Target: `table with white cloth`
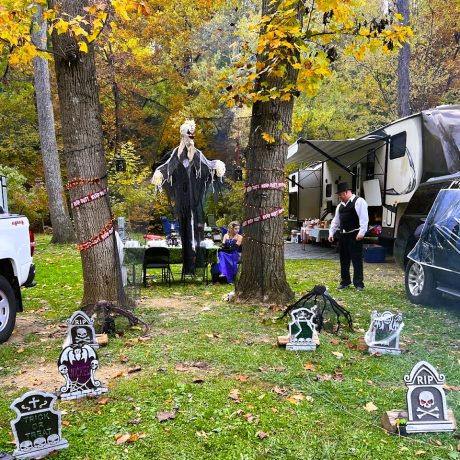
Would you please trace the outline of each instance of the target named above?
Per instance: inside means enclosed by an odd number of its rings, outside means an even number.
[[[313,229],[309,229],[309,233],[308,237],[311,239],[315,239],[316,242],[320,242],[325,241],[328,239],[329,233],[329,229],[319,228],[311,228]]]

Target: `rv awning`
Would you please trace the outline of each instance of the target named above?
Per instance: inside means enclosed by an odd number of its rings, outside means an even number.
[[[371,148],[376,146],[376,144],[380,144],[386,140],[387,136],[377,136],[376,135],[363,138],[339,140],[308,140],[301,138],[293,144],[289,146],[286,164],[297,163],[305,163],[310,164],[319,161],[335,160],[340,161],[340,158],[348,153],[355,152],[362,149],[364,154]]]

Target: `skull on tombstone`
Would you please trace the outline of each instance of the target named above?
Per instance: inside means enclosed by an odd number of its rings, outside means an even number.
[[[77,328],[76,335],[76,343],[78,344],[82,344],[89,343],[90,341],[87,330],[84,328]]]
[[[19,449],[24,451],[25,450],[30,450],[33,446],[32,442],[30,440],[26,440],[22,442],[21,442],[19,446]]]
[[[57,443],[60,439],[59,435],[54,433],[47,437],[47,441],[49,444],[53,444]]]
[[[34,447],[38,448],[42,448],[45,447],[46,443],[46,439],[43,437],[39,437],[34,440]]]
[[[422,391],[419,395],[419,405],[422,407],[429,409],[434,403],[434,397],[431,391]]]

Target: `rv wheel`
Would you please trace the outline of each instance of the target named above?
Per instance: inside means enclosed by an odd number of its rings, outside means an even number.
[[[429,268],[416,262],[409,260],[405,272],[405,288],[407,297],[412,303],[419,304],[428,304],[432,302],[436,284],[435,278]]]
[[[5,277],[0,275],[0,343],[7,341],[14,329],[16,317],[16,299],[12,287]]]

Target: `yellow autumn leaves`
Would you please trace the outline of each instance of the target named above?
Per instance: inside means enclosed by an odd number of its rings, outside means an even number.
[[[242,47],[242,51],[233,68],[223,74],[222,85],[227,91],[226,100],[228,106],[250,105],[258,101],[265,102],[276,99],[287,102],[301,91],[311,97],[318,93],[324,79],[332,74],[332,63],[337,50],[328,55],[336,42],[339,46],[344,39],[351,41],[344,53],[352,54],[358,59],[362,59],[366,53],[382,49],[385,53],[396,49],[412,35],[410,27],[399,24],[404,18],[398,13],[393,16],[393,22],[389,21],[382,28],[370,30],[365,20],[358,12],[357,8],[363,5],[363,0],[321,0],[310,4],[302,19],[298,10],[299,4],[298,0],[282,0],[277,2],[277,8],[272,10],[271,14],[265,14],[254,29],[259,31],[258,41],[253,50],[248,46]],[[266,142],[272,142],[267,137]]]
[[[108,4],[104,2],[96,2],[85,8],[86,16],[70,17],[60,13],[59,9],[44,9],[42,18],[49,23],[48,34],[68,34],[75,39],[79,50],[84,53],[88,52],[88,45],[98,37],[108,20],[116,17],[126,21],[130,20],[129,13],[148,15],[150,11],[147,1],[141,0],[113,0]],[[0,6],[0,53],[8,55],[8,63],[12,66],[28,65],[34,57],[40,55],[40,51],[32,44],[31,33],[33,26],[33,16],[38,6],[30,0],[11,0]],[[115,23],[111,21],[111,29],[115,29]]]

